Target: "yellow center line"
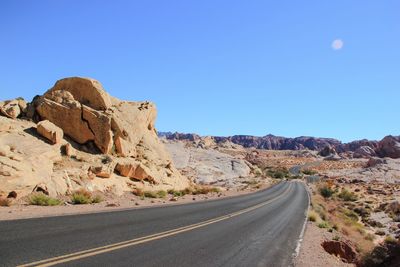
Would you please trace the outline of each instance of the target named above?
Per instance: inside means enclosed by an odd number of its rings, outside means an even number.
[[[143,237],[133,239],[108,245],[86,250],[42,260],[30,263],[19,265],[19,267],[39,266],[43,267],[47,266],[51,266],[76,260],[101,254],[131,246],[133,246],[152,241],[175,235],[202,227],[232,218],[254,210],[260,208],[273,202],[284,196],[288,193],[292,186],[291,182],[288,188],[284,192],[278,196],[274,198],[269,200],[247,208],[242,210],[225,215],[198,223],[166,231]]]

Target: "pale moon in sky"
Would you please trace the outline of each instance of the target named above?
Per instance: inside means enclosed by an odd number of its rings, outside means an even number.
[[[338,50],[342,49],[342,48],[344,44],[344,42],[340,39],[335,39],[332,43],[332,45],[331,45],[334,50]]]

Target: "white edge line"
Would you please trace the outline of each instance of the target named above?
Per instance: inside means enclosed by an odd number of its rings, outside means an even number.
[[[309,214],[311,200],[310,193],[309,189],[306,183],[303,182],[305,188],[307,193],[308,198],[308,204],[307,209],[305,212],[305,218],[300,235],[299,236],[299,237],[295,251],[295,252],[293,255],[293,265],[295,265],[295,261],[299,254],[306,228],[308,220],[308,212]]]

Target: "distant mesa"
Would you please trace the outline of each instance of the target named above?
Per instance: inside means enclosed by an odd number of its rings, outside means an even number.
[[[293,138],[289,138],[272,135],[271,134],[262,137],[246,135],[237,135],[226,137],[216,136],[206,137],[208,138],[212,138],[217,144],[228,141],[246,148],[251,148],[273,150],[305,150],[305,149],[319,152],[321,156],[327,157],[337,154],[345,155],[346,157],[363,158],[368,158],[377,156],[382,157],[400,158],[400,136],[387,136],[380,141],[362,140],[358,140],[348,143],[342,143],[341,141],[331,138],[308,137],[304,136]],[[197,134],[189,134],[165,132],[161,132],[158,136],[171,140],[182,140],[195,141],[204,138]]]

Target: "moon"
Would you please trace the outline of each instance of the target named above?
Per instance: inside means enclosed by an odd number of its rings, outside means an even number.
[[[342,49],[342,48],[344,44],[344,42],[340,39],[335,39],[332,43],[331,45],[333,50],[338,50]]]

